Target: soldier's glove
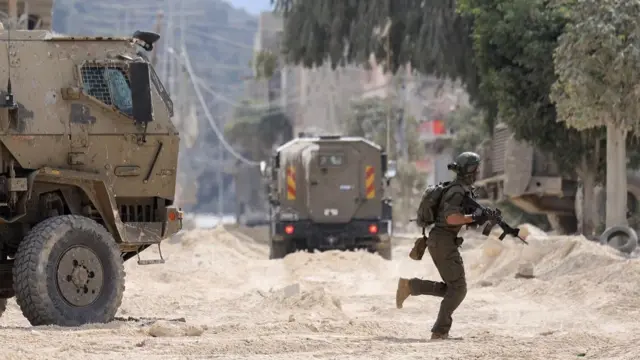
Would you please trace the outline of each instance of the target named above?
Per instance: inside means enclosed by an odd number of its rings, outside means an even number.
[[[415,241],[415,242],[413,247],[410,252],[409,257],[414,260],[421,260],[427,247],[426,240],[428,239],[424,236],[419,238]]]

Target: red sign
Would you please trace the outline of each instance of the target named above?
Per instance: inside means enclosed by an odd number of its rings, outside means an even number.
[[[420,124],[419,128],[419,132],[424,135],[444,135],[447,133],[445,124],[443,120],[433,120],[429,121],[426,121]]]
[[[435,120],[431,123],[433,123],[432,127],[434,135],[442,135],[446,134],[446,128],[443,120]]]

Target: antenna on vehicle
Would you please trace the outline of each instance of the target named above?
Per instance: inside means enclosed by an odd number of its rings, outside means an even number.
[[[15,102],[13,92],[12,94],[11,75],[11,57],[10,53],[11,49],[11,32],[13,25],[13,18],[11,15],[9,18],[8,31],[7,52],[8,77],[7,88],[7,92],[4,98],[4,103],[0,107],[8,109],[10,117],[15,114],[13,112],[17,110],[18,106]],[[12,2],[9,2],[9,5],[16,5]],[[12,9],[8,12],[12,15],[14,11],[11,11]]]

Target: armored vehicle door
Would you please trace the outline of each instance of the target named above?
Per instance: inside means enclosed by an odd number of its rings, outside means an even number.
[[[306,158],[311,163],[306,164],[308,187],[308,203],[310,216],[313,221],[319,223],[345,223],[351,220],[358,208],[361,193],[362,175],[359,171],[362,167],[360,154],[353,146],[343,146],[334,148],[320,147],[313,156]]]

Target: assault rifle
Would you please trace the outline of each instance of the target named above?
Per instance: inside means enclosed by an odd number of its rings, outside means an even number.
[[[503,221],[502,215],[500,209],[491,209],[483,206],[474,199],[469,196],[465,196],[463,202],[463,206],[473,212],[481,212],[488,220],[482,232],[483,235],[488,236],[493,228],[497,225],[504,231],[499,237],[500,241],[504,239],[507,234],[517,238],[524,243],[528,245],[528,243],[524,238],[520,236],[520,229],[512,227]]]

